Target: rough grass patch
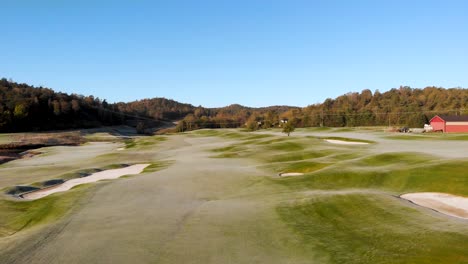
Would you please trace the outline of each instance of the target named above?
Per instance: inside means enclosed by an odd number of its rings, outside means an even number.
[[[283,173],[289,173],[293,172],[304,173],[309,173],[317,171],[331,165],[332,164],[307,161],[302,161],[298,162],[279,165],[276,168],[277,171]]]
[[[428,219],[414,208],[402,206],[396,198],[368,194],[326,195],[327,194],[284,203],[276,209],[282,219],[302,241],[305,247],[309,247],[313,251],[326,255],[332,263],[448,263],[461,263],[468,262],[468,253],[466,249],[467,233],[457,230],[456,224],[447,220],[450,225],[440,225],[436,228],[437,222],[433,219]],[[458,224],[459,228],[463,228],[462,224]]]
[[[233,152],[228,152],[230,153],[224,153],[213,156],[210,157],[212,158],[239,158],[242,156],[237,153]]]
[[[266,159],[269,162],[281,162],[298,161],[312,159],[325,157],[335,152],[328,150],[312,150],[310,151],[303,151],[292,153],[283,154],[279,154],[271,156]]]
[[[22,230],[27,229],[40,224],[44,224],[53,222],[59,219],[69,211],[85,193],[89,189],[89,185],[80,185],[67,192],[48,196],[34,201],[26,201],[0,200],[0,237],[9,236],[14,234]]]
[[[383,154],[379,154],[364,158],[357,162],[358,165],[369,166],[383,166],[388,165],[405,164],[409,165],[422,163],[426,163],[434,159],[427,155],[422,155],[419,153],[385,153]]]
[[[237,151],[245,149],[246,148],[242,148],[236,145],[232,145],[230,146],[224,147],[212,149],[211,151],[214,152],[224,152]]]
[[[130,149],[134,148],[141,147],[153,146],[160,142],[168,140],[166,136],[149,136],[147,137],[143,137],[131,139],[128,139],[124,141],[126,149]]]
[[[174,163],[173,161],[161,161],[159,162],[154,162],[152,163],[144,169],[142,173],[146,173],[155,172],[163,169],[168,167]]]
[[[305,147],[301,144],[289,141],[288,142],[276,143],[272,144],[267,146],[267,149],[273,150],[288,151],[300,151],[304,149]]]
[[[383,137],[383,138],[393,140],[457,140],[464,141],[468,140],[468,134],[459,134],[439,133],[426,133],[422,134],[399,134],[388,136]]]
[[[258,145],[267,145],[277,143],[284,142],[288,140],[287,138],[274,138],[276,139],[271,139],[263,141],[260,141],[254,144]]]
[[[252,135],[245,138],[243,139],[246,140],[255,140],[269,138],[273,137],[273,135],[265,134],[255,134],[257,135]]]
[[[365,188],[370,188],[390,191],[395,193],[418,192],[438,192],[454,194],[455,195],[468,196],[468,177],[466,177],[466,171],[468,171],[468,162],[464,161],[448,162],[423,166],[409,167],[405,165],[389,170],[363,170],[335,167],[328,169],[315,172],[313,176],[309,177],[293,178],[287,181],[279,181],[276,183],[284,185],[296,190],[319,189]]]

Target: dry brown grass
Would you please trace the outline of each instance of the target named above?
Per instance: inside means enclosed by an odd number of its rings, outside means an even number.
[[[28,149],[36,147],[47,146],[70,145],[78,145],[84,143],[84,139],[79,132],[63,132],[61,133],[51,133],[29,134],[23,134],[15,135],[12,142],[5,144],[0,145],[0,149]]]

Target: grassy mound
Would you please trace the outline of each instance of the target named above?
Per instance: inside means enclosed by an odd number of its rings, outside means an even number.
[[[75,206],[80,197],[84,195],[86,190],[90,188],[91,185],[80,185],[65,193],[61,193],[60,195],[52,195],[33,201],[22,201],[0,200],[0,237],[12,235],[22,230],[30,228],[37,225],[51,223],[59,219]]]
[[[424,218],[416,209],[401,206],[398,199],[386,196],[367,194],[344,194],[331,196],[327,195],[298,200],[279,206],[277,210],[281,217],[312,251],[319,252],[331,263],[428,263],[463,263],[468,262],[468,253],[465,243],[468,239],[468,235],[454,232],[458,228],[464,228],[462,224],[454,225],[447,225],[448,221]]]

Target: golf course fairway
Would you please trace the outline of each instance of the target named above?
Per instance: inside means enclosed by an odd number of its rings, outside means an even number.
[[[468,140],[414,139],[389,138],[384,132],[370,131],[335,132],[300,129],[288,137],[277,130],[246,132],[235,129],[203,130],[164,136],[135,137],[124,142],[94,142],[74,147],[53,147],[40,149],[42,154],[29,159],[20,159],[0,165],[0,189],[4,190],[0,202],[0,263],[7,263],[251,263],[468,263],[468,220],[444,214],[399,198],[404,193],[435,192],[468,197]],[[8,194],[16,186],[43,186],[45,182],[55,179],[72,179],[85,172],[91,174],[100,170],[121,168],[120,164],[145,164],[140,174],[89,183],[35,200],[25,201]],[[333,136],[343,138],[350,142],[367,142],[360,144],[330,143],[322,139]],[[295,177],[279,177],[288,173]]]

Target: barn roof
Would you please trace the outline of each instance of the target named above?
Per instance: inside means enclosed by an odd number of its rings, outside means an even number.
[[[440,118],[447,122],[468,122],[468,115],[459,116],[451,115],[438,115]]]

